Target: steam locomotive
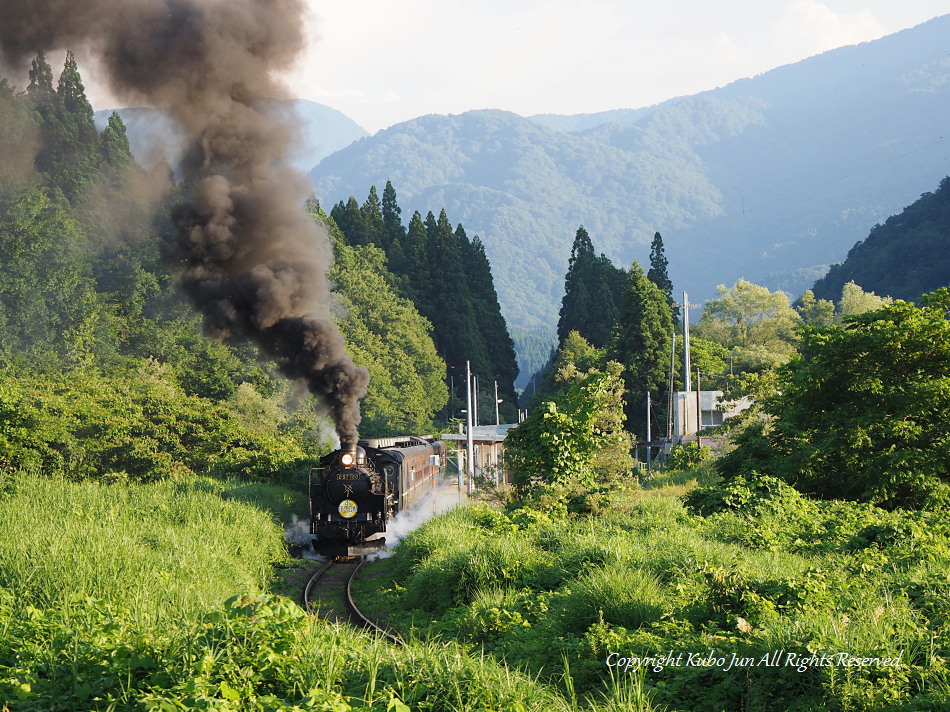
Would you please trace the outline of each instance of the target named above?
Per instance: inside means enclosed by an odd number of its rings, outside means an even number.
[[[314,550],[324,556],[351,556],[375,553],[384,547],[387,523],[400,511],[410,508],[434,489],[444,470],[445,443],[436,439],[410,436],[398,438],[361,440],[355,445],[344,445],[321,459],[319,467],[312,471],[309,487],[310,505],[310,533],[315,536]]]

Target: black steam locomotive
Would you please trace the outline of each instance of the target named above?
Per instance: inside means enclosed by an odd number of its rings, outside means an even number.
[[[315,536],[314,549],[323,556],[349,556],[375,553],[384,547],[387,524],[398,512],[411,507],[434,489],[443,472],[446,444],[433,438],[403,437],[399,438],[360,440],[356,446],[342,446],[322,459],[319,466],[310,475],[310,532]]]

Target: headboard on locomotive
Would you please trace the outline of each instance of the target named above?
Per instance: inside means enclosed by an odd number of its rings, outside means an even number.
[[[389,482],[389,491],[395,495],[396,511],[411,507],[435,487],[443,471],[445,446],[442,442],[433,438],[425,438],[413,436],[360,440],[360,446],[366,448],[367,456],[374,464],[378,472],[382,472]]]

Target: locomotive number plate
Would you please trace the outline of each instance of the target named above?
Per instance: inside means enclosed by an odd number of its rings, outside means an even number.
[[[340,503],[338,507],[339,514],[343,517],[349,519],[356,515],[358,508],[356,503],[352,500],[348,499],[344,499]]]
[[[357,480],[361,479],[361,474],[358,472],[341,472],[336,475],[336,480]]]

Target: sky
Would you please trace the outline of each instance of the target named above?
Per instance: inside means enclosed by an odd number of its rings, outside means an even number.
[[[426,113],[455,114],[474,109],[504,109],[526,116],[538,113],[576,114],[648,106],[667,99],[712,89],[834,48],[876,39],[950,12],[946,0],[620,0],[403,0],[309,0],[308,49],[287,79],[292,94],[339,109],[371,133]]]
[[[306,0],[309,12],[304,25],[310,42],[292,71],[284,77],[291,95],[337,108],[371,133],[427,113],[455,114],[474,109],[503,109],[527,116],[539,113],[577,114],[649,106],[671,98],[698,93],[839,47],[876,39],[950,12],[946,0],[609,0]],[[94,69],[81,66],[90,100],[96,109],[116,108],[120,105],[95,81]]]

